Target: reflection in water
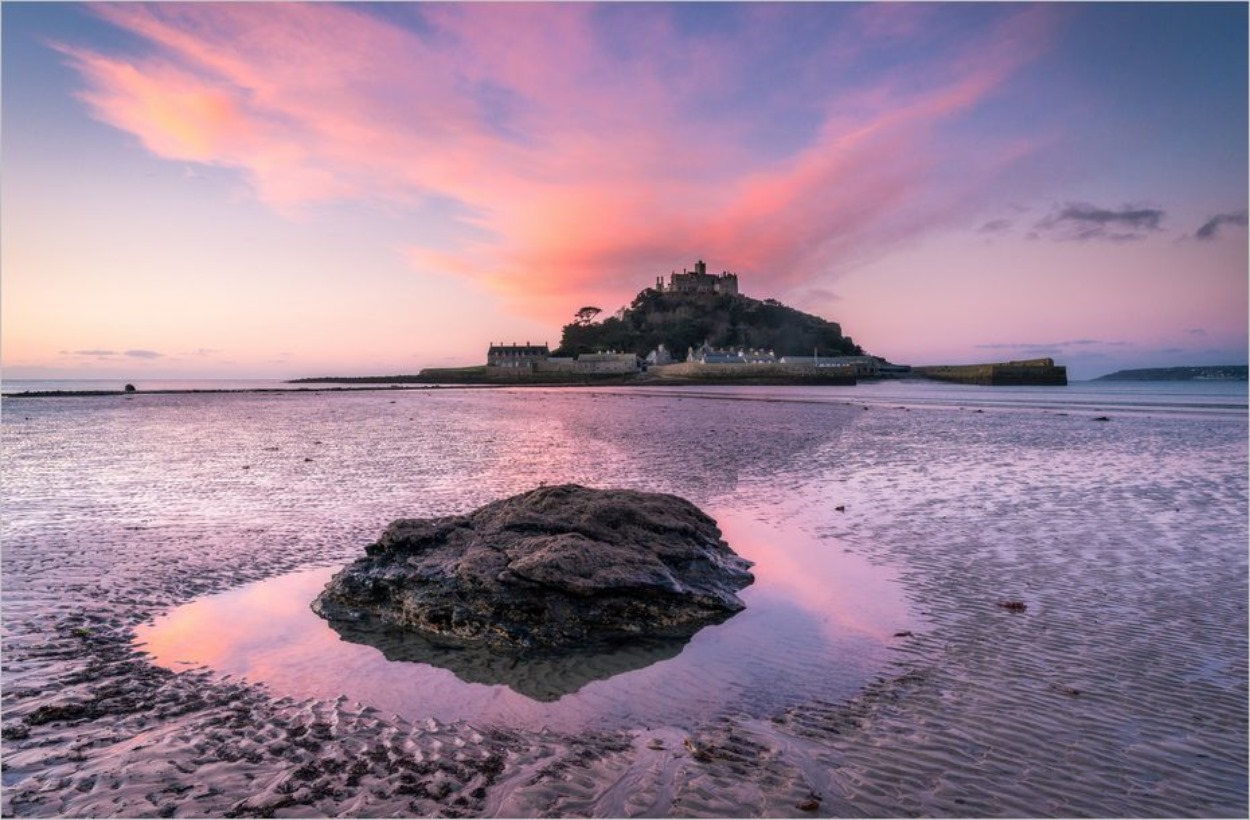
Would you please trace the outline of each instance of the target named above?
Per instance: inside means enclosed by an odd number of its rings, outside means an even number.
[[[375,646],[343,639],[308,607],[334,571],[329,567],[272,578],[182,605],[137,632],[156,662],[175,670],[194,664],[266,685],[277,695],[334,699],[338,695],[408,717],[559,730],[647,725],[689,725],[730,712],[763,716],[800,700],[847,698],[882,667],[896,632],[913,626],[894,571],[845,552],[838,540],[842,439],[861,419],[862,408],[815,402],[715,400],[670,393],[655,396],[607,395],[595,390],[414,392],[395,397],[345,395],[334,401],[204,403],[206,411],[225,414],[204,433],[204,414],[196,414],[195,435],[233,445],[215,456],[215,470],[187,475],[188,486],[213,488],[226,496],[186,493],[171,500],[202,505],[224,550],[237,543],[297,542],[337,568],[394,518],[457,514],[547,482],[674,492],[712,514],[736,553],[755,563],[756,584],[739,594],[748,607],[728,621],[705,628],[683,645],[632,647],[628,652],[576,659],[560,669],[533,660],[516,666],[512,679],[498,677],[478,658],[392,662]],[[251,470],[239,470],[237,429],[260,437],[246,448]],[[222,510],[250,523],[248,531],[221,531]],[[198,449],[176,446],[193,466],[205,461]],[[241,422],[229,408],[261,414]]]
[[[504,686],[535,701],[551,702],[578,691],[592,681],[604,680],[678,656],[692,637],[638,639],[614,645],[582,650],[571,649],[555,654],[527,655],[479,646],[455,646],[429,639],[417,633],[398,629],[378,622],[342,621],[328,620],[329,625],[346,641],[377,648],[388,661],[423,663],[449,670],[464,682]]]
[[[755,563],[756,583],[739,593],[748,607],[724,622],[706,627],[685,642],[632,645],[611,653],[586,653],[564,659],[514,659],[445,650],[422,656],[432,648],[382,637],[341,636],[308,606],[337,568],[324,567],[281,576],[194,601],[137,630],[140,642],[159,664],[178,670],[192,663],[268,685],[276,694],[331,699],[340,695],[405,717],[575,731],[589,726],[690,725],[729,712],[760,715],[812,697],[834,700],[848,697],[881,667],[896,631],[913,627],[893,571],[843,551],[835,540],[811,533],[826,518],[796,495],[771,503],[766,515],[757,509],[709,509],[736,552]]]

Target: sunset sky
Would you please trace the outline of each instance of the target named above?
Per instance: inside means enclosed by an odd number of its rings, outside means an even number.
[[[658,277],[706,259],[710,270],[738,272],[742,291],[833,319],[869,352],[909,365],[1053,356],[1078,380],[1129,367],[1247,362],[1247,5],[1240,3],[989,4],[709,3],[406,4],[41,4],[3,3],[2,353],[4,378],[267,377],[414,373],[423,367],[483,363],[488,342],[560,342],[560,329],[583,304],[615,311]]]

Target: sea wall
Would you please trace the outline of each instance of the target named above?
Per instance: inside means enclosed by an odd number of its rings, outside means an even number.
[[[821,368],[809,366],[772,363],[766,364],[706,364],[695,362],[683,362],[667,365],[650,367],[646,375],[651,379],[691,382],[734,383],[750,382],[761,383],[811,383],[845,385],[856,385],[856,378],[852,368]]]
[[[584,372],[562,367],[552,368],[475,366],[464,368],[428,368],[420,371],[418,382],[433,384],[460,384],[527,385],[605,383],[631,379],[634,374]]]
[[[1062,386],[1067,384],[1066,366],[1054,364],[1053,358],[1038,359],[967,365],[946,365],[913,367],[911,373],[930,379],[970,384],[999,386],[1020,385]]]
[[[778,364],[708,364],[684,362],[670,365],[652,365],[645,372],[595,371],[566,365],[527,367],[478,367],[421,370],[419,381],[426,383],[469,384],[575,384],[640,383],[793,384],[856,385],[855,370],[850,367],[820,367]]]

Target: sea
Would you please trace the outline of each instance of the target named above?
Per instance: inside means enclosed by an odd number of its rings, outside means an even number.
[[[22,391],[119,389],[113,383],[6,381],[0,415],[3,437],[2,602],[5,724],[53,701],[63,668],[39,648],[68,622],[104,623],[158,669],[255,685],[275,702],[353,703],[403,722],[433,721],[525,736],[668,731],[691,735],[729,724],[821,781],[827,808],[895,816],[1090,815],[1245,816],[1247,805],[1247,384],[1243,382],[1075,382],[1065,387],[985,387],[907,380],[832,386],[354,389],[326,394],[275,381],[148,381],[127,395],[18,398]],[[666,492],[687,498],[715,517],[728,545],[755,564],[744,611],[683,643],[507,667],[463,654],[404,658],[394,647],[341,637],[307,607],[323,585],[395,519],[455,515],[536,486],[565,483]],[[83,772],[124,772],[134,750],[123,739],[79,747],[80,767],[22,752],[4,784],[48,811],[83,812]],[[794,810],[766,781],[773,769],[748,767],[740,774],[760,797],[742,813]],[[6,753],[33,741],[6,736]]]
[[[25,392],[48,392],[57,391],[80,392],[121,392],[128,384],[135,387],[137,391],[207,391],[306,390],[317,387],[336,386],[293,382],[289,380],[261,379],[138,379],[132,380],[95,378],[91,379],[9,379],[0,381],[0,394],[13,394]],[[367,386],[376,388],[377,384]]]

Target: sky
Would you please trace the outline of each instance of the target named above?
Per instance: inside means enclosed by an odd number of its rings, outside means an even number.
[[[741,291],[832,319],[869,352],[903,364],[969,363],[1052,356],[1079,380],[1130,367],[1247,363],[1247,284],[1247,5],[1242,3],[385,3],[3,3],[0,60],[0,351],[4,378],[267,378],[414,373],[423,368],[483,363],[489,343],[559,343],[562,326],[585,304],[613,311],[660,277],[706,260],[709,271],[738,273]]]

